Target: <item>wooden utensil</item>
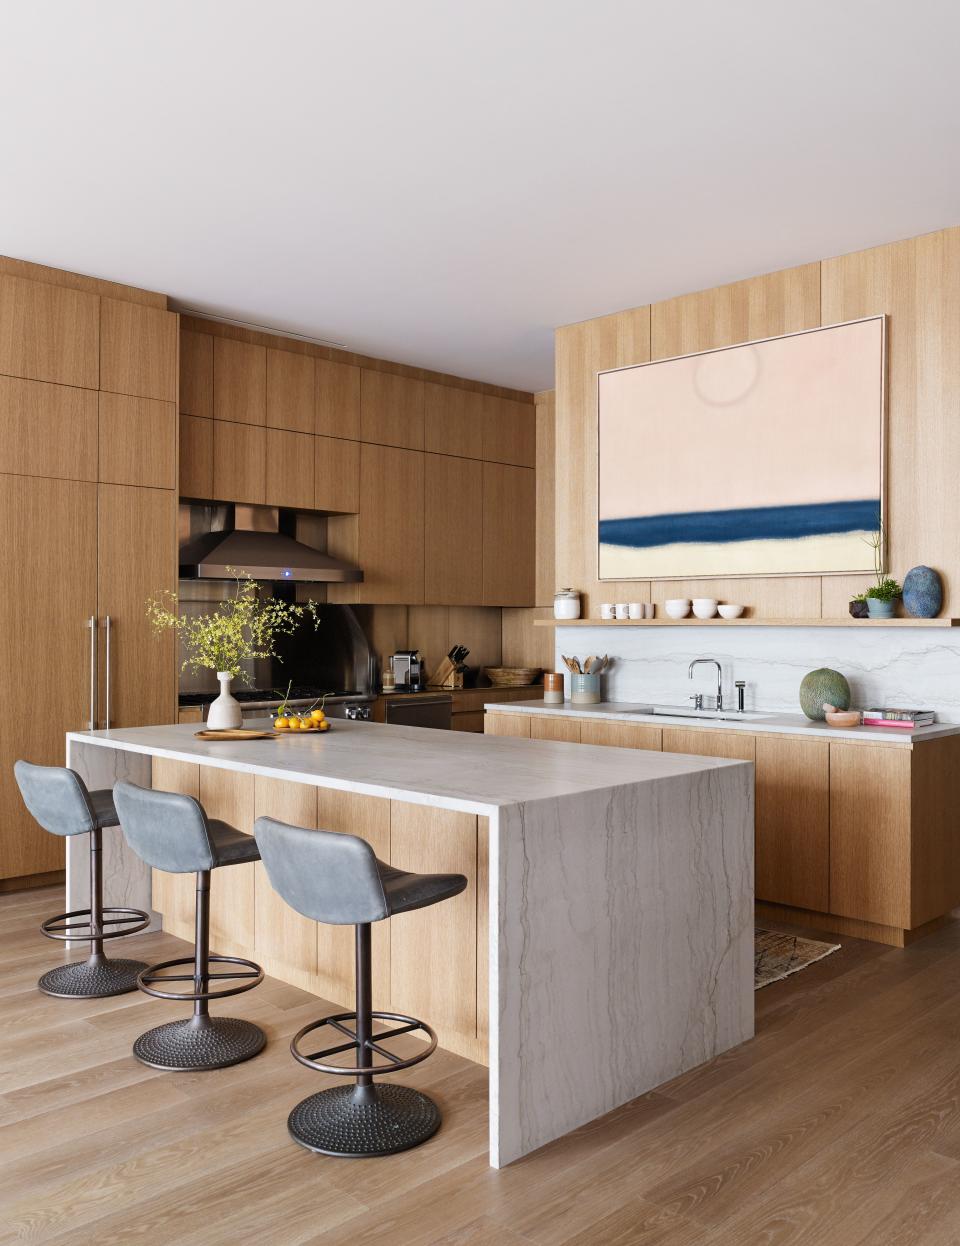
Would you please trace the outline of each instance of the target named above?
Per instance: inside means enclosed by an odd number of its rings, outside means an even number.
[[[194,733],[195,738],[206,740],[250,740],[271,738],[273,732],[252,729],[232,728],[230,729],[204,729]]]
[[[583,673],[588,674],[592,673],[592,668],[592,664],[598,660],[595,654],[587,657],[583,665]],[[594,674],[599,672],[593,672]]]

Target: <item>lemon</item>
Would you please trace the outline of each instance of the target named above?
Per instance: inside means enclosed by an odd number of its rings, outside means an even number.
[[[323,732],[330,730],[330,723],[325,720],[318,724],[317,729]]]
[[[274,722],[274,727],[277,729],[288,729],[289,725],[288,719],[285,717],[278,717]]]
[[[311,712],[310,717],[316,721],[321,721],[325,720],[325,712],[321,709],[316,709]]]

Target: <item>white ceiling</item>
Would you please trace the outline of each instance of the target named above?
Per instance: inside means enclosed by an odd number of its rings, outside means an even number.
[[[552,327],[726,281],[960,222],[960,6],[949,0],[472,0],[152,0],[3,0],[0,90],[0,252],[170,293],[178,304],[339,343],[370,354],[530,390],[552,386]]]

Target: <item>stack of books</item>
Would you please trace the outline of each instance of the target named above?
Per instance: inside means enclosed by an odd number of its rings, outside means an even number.
[[[865,709],[862,715],[862,723],[866,726],[912,729],[919,727],[932,725],[935,721],[935,711],[893,708]]]

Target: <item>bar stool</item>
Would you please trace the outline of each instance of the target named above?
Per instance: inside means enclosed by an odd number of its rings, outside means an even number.
[[[253,960],[209,953],[210,877],[214,869],[259,860],[256,840],[219,820],[208,819],[198,801],[182,794],[151,790],[123,781],[114,787],[114,797],[127,843],[148,865],[169,873],[196,873],[195,942],[194,955],[145,967],[136,980],[141,990],[152,997],[193,1002],[193,1014],[189,1019],[165,1023],[137,1037],[132,1052],[142,1063],[161,1070],[202,1071],[224,1068],[252,1058],[263,1049],[267,1037],[259,1027],[241,1019],[209,1016],[209,1001],[246,992],[259,984],[265,974]],[[246,980],[242,984],[211,990],[211,980]],[[192,991],[162,989],[167,983],[192,982]],[[210,963],[242,967],[228,972],[210,972]],[[191,974],[169,974],[164,971],[192,965]]]
[[[109,789],[90,792],[79,775],[68,768],[32,764],[19,759],[14,766],[15,777],[27,809],[46,831],[65,837],[88,834],[90,852],[90,907],[51,917],[41,924],[42,934],[51,939],[65,941],[89,937],[88,960],[60,965],[44,974],[37,983],[41,991],[61,998],[102,998],[136,990],[138,974],[147,967],[144,962],[127,959],[108,959],[103,950],[104,941],[138,933],[150,923],[149,914],[138,909],[103,905],[102,872],[102,829],[120,825]]]
[[[353,835],[301,828],[261,816],[253,827],[271,885],[290,906],[307,918],[324,923],[356,926],[356,1011],[330,1015],[301,1029],[291,1042],[291,1052],[301,1064],[327,1074],[353,1077],[356,1085],[327,1088],[303,1100],[289,1113],[288,1129],[295,1141],[314,1152],[341,1157],[374,1157],[396,1153],[422,1144],[436,1132],[441,1122],[439,1108],[426,1094],[392,1083],[374,1085],[375,1075],[397,1072],[422,1062],[436,1049],[437,1036],[425,1022],[404,1015],[373,1011],[371,983],[371,923],[454,897],[466,889],[467,879],[460,874],[420,875],[401,871],[379,861],[368,843]],[[422,1030],[429,1040],[426,1050],[404,1060],[382,1046],[392,1037]],[[348,1040],[308,1055],[300,1049],[301,1040],[312,1031],[328,1026]],[[350,1050],[356,1051],[355,1067],[324,1063],[326,1057]],[[373,1034],[373,1021],[389,1023],[386,1033]]]

